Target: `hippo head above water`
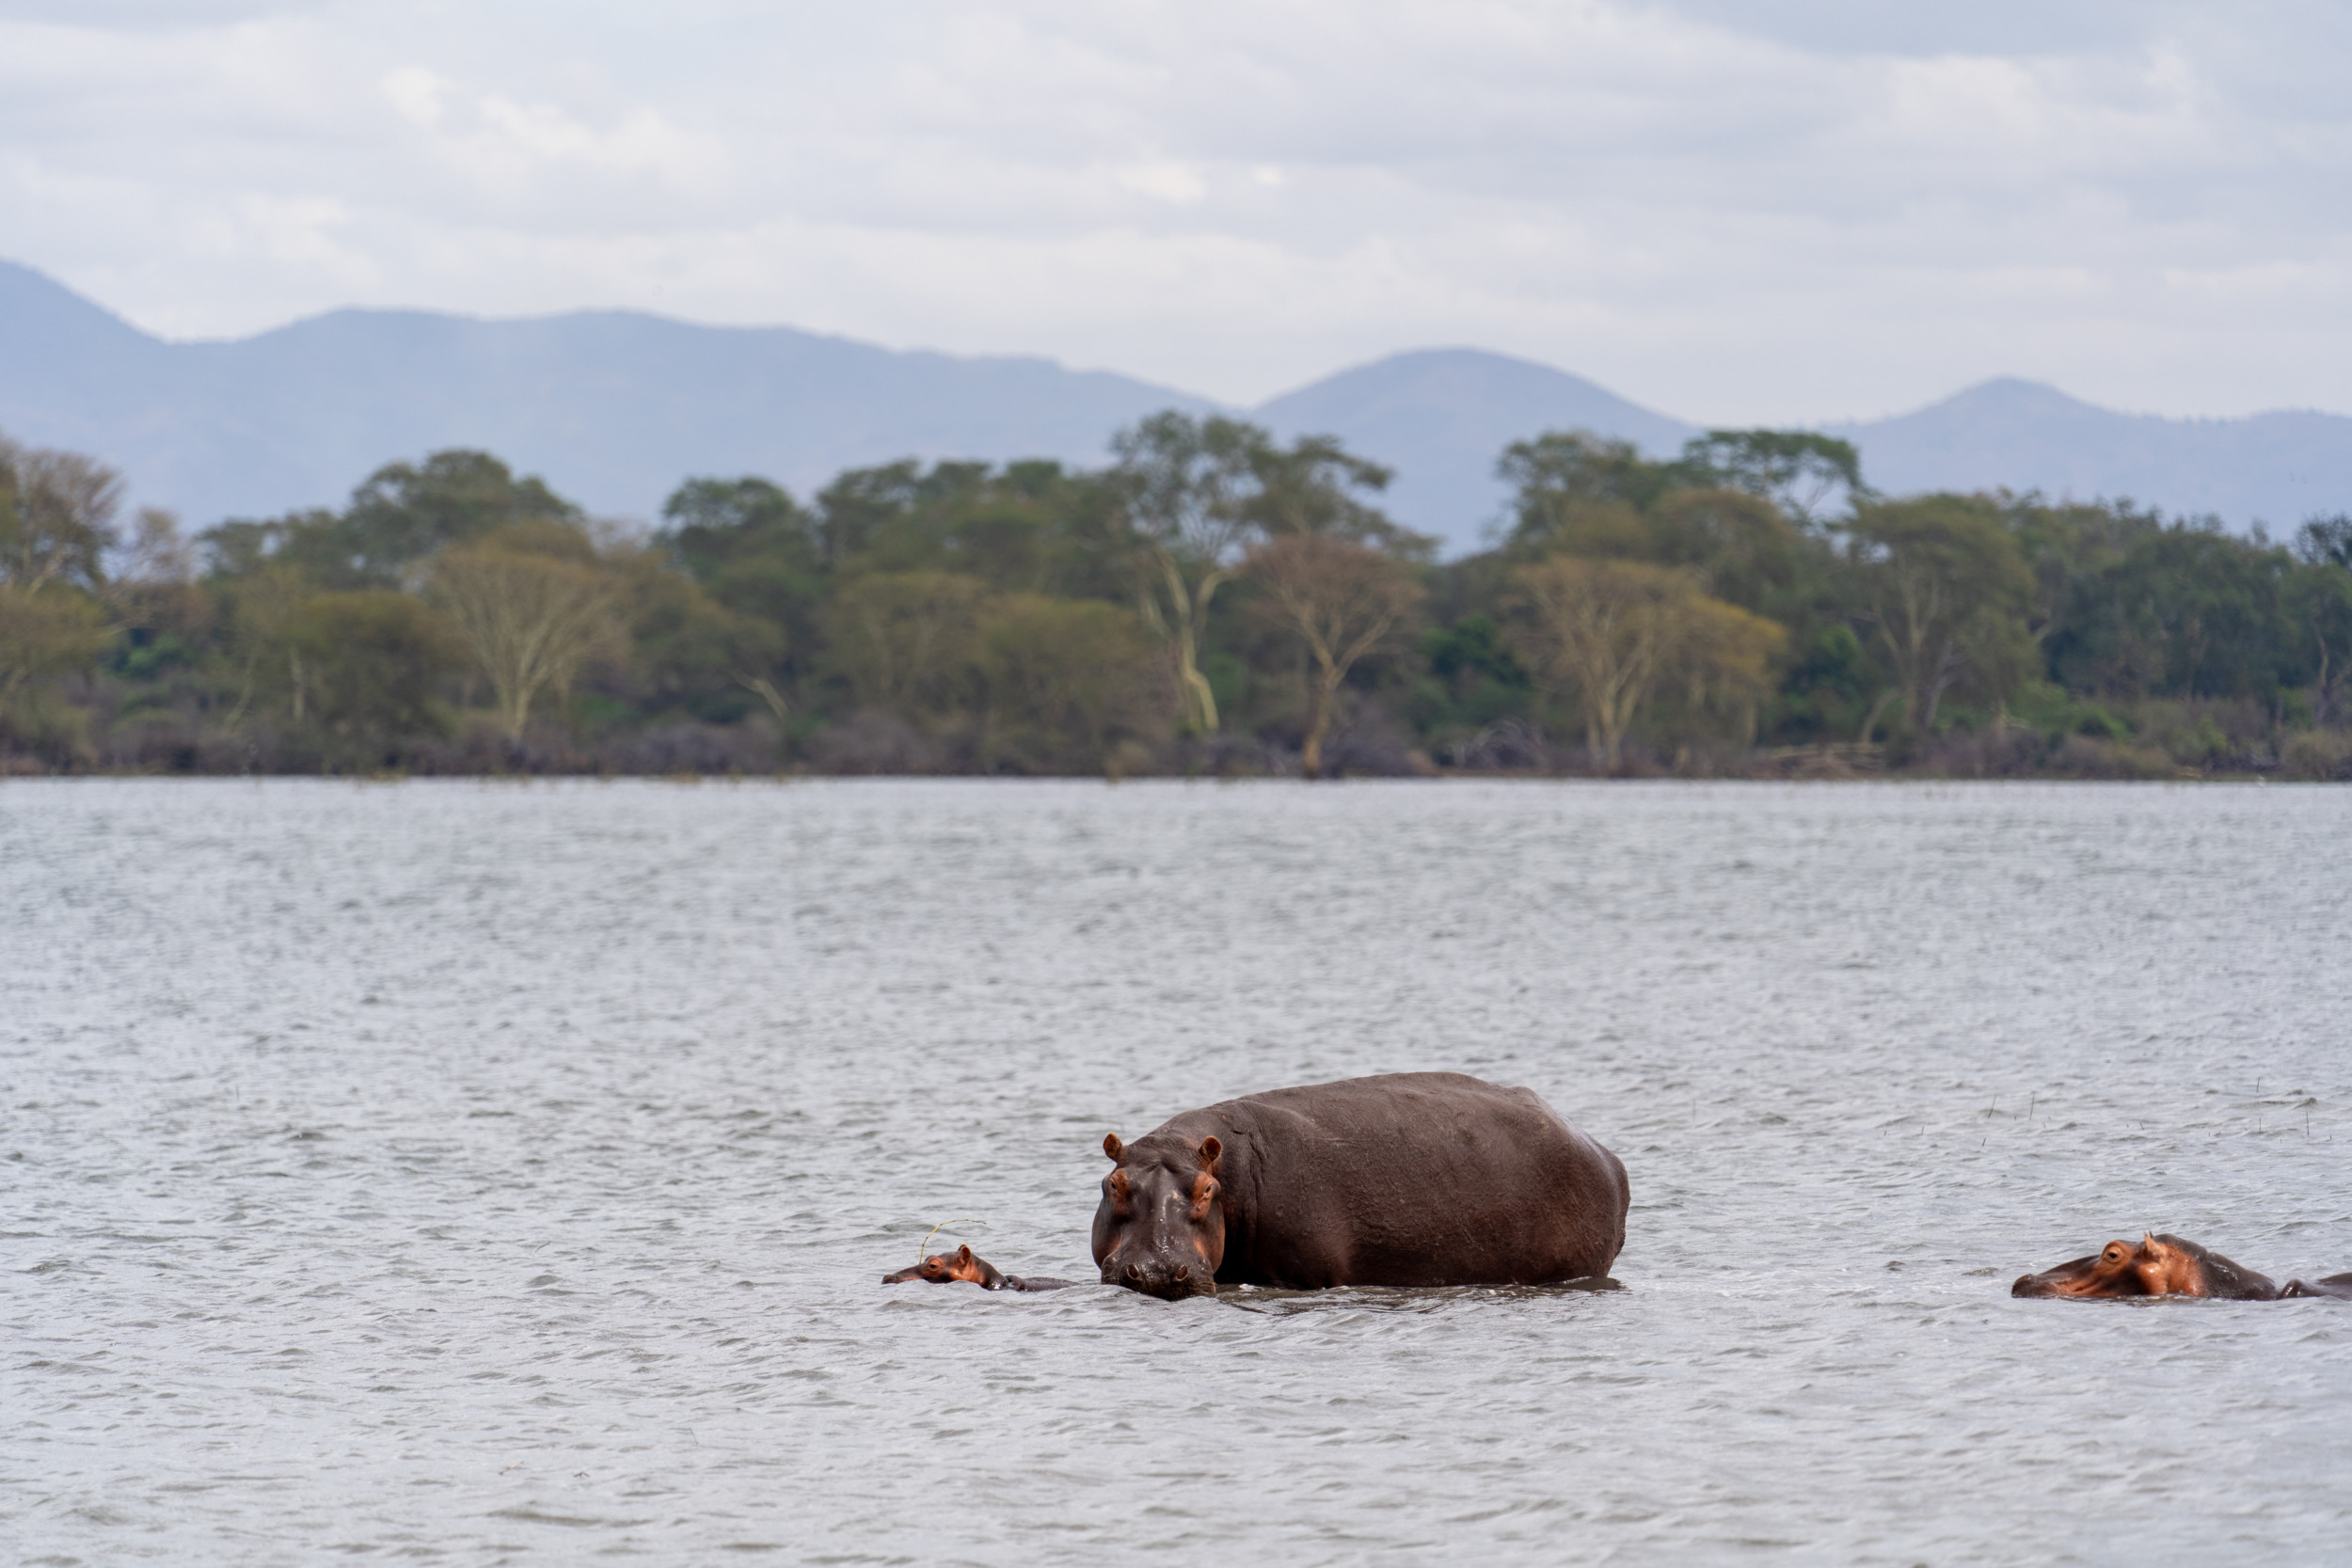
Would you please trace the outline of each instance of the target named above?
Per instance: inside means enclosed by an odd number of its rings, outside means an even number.
[[[2271,1281],[2195,1243],[2169,1235],[2147,1233],[2137,1244],[2120,1240],[2110,1242],[2098,1254],[2019,1277],[2012,1286],[2011,1296],[2107,1299],[2138,1296],[2179,1296],[2272,1299],[2280,1293]]]
[[[1163,1133],[1124,1146],[1115,1132],[1106,1136],[1102,1147],[1115,1166],[1102,1181],[1102,1196],[1092,1229],[1092,1251],[1104,1282],[1170,1300],[1216,1292],[1216,1275],[1225,1253],[1225,1216],[1219,1199],[1218,1162],[1223,1151],[1217,1137],[1206,1136],[1194,1145]]]
[[[984,1285],[988,1283],[989,1266],[976,1256],[968,1244],[963,1244],[954,1254],[934,1254],[924,1258],[918,1264],[883,1275],[882,1283],[888,1284],[919,1281],[937,1284],[966,1282]]]

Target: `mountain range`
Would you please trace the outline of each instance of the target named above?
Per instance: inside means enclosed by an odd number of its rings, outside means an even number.
[[[1052,458],[1098,465],[1113,431],[1155,409],[1217,410],[1212,400],[1108,372],[1073,372],[1044,358],[902,352],[787,328],[711,327],[627,310],[491,321],[417,311],[343,309],[232,341],[169,341],[149,335],[32,269],[0,261],[0,431],[23,442],[91,451],[123,469],[135,500],[177,510],[192,525],[337,503],[381,463],[454,445],[487,449],[604,515],[647,519],[682,477],[761,473],[806,497],[842,468],[902,458]],[[2127,497],[2163,510],[2286,529],[2310,515],[2352,510],[2352,418],[2312,411],[2183,420],[2110,412],[2036,383],[2004,378],[1897,418],[1821,426],[1858,444],[1868,482],[1885,493],[2002,487],[2081,499]],[[1283,435],[1330,434],[1396,471],[1387,508],[1458,554],[1477,547],[1505,508],[1493,463],[1504,444],[1549,429],[1586,428],[1668,455],[1698,428],[1631,403],[1581,377],[1508,356],[1463,348],[1410,351],[1340,372],[1241,412]]]

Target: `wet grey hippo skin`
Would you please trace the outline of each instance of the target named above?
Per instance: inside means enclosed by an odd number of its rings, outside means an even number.
[[[1612,1152],[1567,1123],[1532,1091],[1454,1073],[1404,1073],[1279,1089],[1182,1113],[1131,1144],[1111,1133],[1103,1144],[1114,1168],[1104,1178],[1091,1244],[1104,1282],[1169,1299],[1214,1292],[1220,1284],[1297,1288],[1553,1283],[1606,1275],[1623,1246],[1629,1194],[1624,1166]]]

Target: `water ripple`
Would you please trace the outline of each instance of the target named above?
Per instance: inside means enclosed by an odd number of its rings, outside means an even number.
[[[2352,925],[2339,862],[2352,795],[2334,790],[2072,786],[1120,785],[989,783],[340,784],[36,781],[0,785],[0,1531],[28,1561],[294,1563],[346,1551],[434,1560],[714,1560],[1074,1562],[1156,1549],[1313,1562],[1807,1560],[2192,1562],[2230,1551],[2312,1560],[2339,1552],[2352,1501],[2352,1307],[2322,1301],[2076,1306],[2009,1300],[2008,1279],[2146,1227],[2196,1236],[2275,1275],[2352,1269],[2352,1069],[2342,1024]],[[1248,1291],[1169,1305],[1091,1285],[1038,1298],[874,1283],[946,1217],[1002,1268],[1084,1278],[1101,1135],[1253,1087],[1438,1066],[1530,1085],[1627,1157],[1635,1202],[1618,1291]]]

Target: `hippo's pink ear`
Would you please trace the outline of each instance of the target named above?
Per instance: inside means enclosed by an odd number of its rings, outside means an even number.
[[[1104,1155],[1115,1162],[1123,1157],[1123,1145],[1116,1132],[1106,1133],[1103,1146]]]
[[[973,1255],[967,1243],[960,1245],[957,1256],[957,1262],[968,1265],[972,1260]]]
[[[1204,1137],[1198,1148],[1200,1163],[1204,1170],[1213,1168],[1221,1155],[1222,1148],[1220,1141],[1215,1135]]]

